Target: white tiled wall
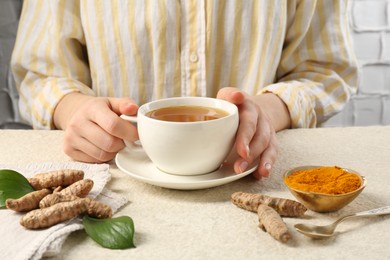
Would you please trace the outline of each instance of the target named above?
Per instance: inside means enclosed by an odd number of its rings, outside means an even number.
[[[378,125],[390,125],[390,0],[350,0],[350,6],[349,13],[350,25],[354,46],[360,69],[360,79],[358,93],[352,99],[344,110],[324,124],[324,126],[355,126]]]

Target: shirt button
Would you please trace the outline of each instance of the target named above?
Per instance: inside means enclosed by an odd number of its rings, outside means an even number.
[[[196,63],[198,60],[198,55],[195,53],[191,53],[190,57],[190,61],[193,63]]]

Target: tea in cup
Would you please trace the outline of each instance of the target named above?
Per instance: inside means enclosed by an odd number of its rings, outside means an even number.
[[[136,117],[123,115],[120,117],[131,122],[136,122],[141,145],[146,154],[157,168],[164,172],[177,175],[196,175],[209,173],[218,169],[224,161],[233,147],[239,122],[238,110],[237,106],[227,101],[219,99],[203,97],[179,97],[158,100],[147,103],[141,106]],[[127,149],[136,149],[133,144],[127,143]]]

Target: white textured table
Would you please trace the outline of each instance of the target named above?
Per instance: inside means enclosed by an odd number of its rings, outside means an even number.
[[[125,250],[111,250],[102,248],[87,236],[84,231],[78,231],[70,235],[63,246],[61,254],[54,259],[353,259],[390,259],[390,216],[359,219],[344,222],[336,229],[341,232],[336,237],[326,240],[311,240],[292,229],[294,224],[302,221],[321,224],[327,224],[342,215],[390,204],[390,127],[381,127],[304,129],[283,131],[278,134],[280,149],[279,159],[270,178],[257,181],[250,175],[232,183],[210,189],[193,191],[181,191],[162,188],[136,181],[119,170],[114,163],[111,163],[112,180],[108,183],[108,188],[127,197],[130,202],[118,212],[115,216],[126,215],[133,217],[136,229],[135,241],[137,248]],[[368,183],[366,188],[358,198],[340,211],[326,214],[321,214],[307,211],[305,219],[284,218],[293,235],[293,241],[286,245],[278,242],[257,227],[258,220],[255,213],[247,212],[231,204],[230,195],[237,191],[253,192],[282,197],[293,198],[282,184],[282,173],[288,169],[305,164],[324,165],[337,165],[356,170],[366,176]],[[0,164],[26,164],[36,162],[57,162],[70,161],[62,152],[62,131],[1,130],[0,135]],[[2,238],[9,235],[1,233]]]

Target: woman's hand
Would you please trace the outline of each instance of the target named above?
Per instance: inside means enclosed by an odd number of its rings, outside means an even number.
[[[252,162],[259,158],[258,170],[254,172],[254,176],[258,179],[262,177],[268,177],[277,158],[277,153],[278,147],[276,137],[276,131],[290,127],[290,119],[288,111],[282,100],[272,93],[268,93],[256,96],[250,96],[244,92],[235,88],[223,88],[217,93],[217,98],[223,99],[238,105],[240,122],[236,138],[236,146],[237,152],[240,157],[234,164],[234,170],[238,173],[244,172]]]
[[[65,96],[58,105],[55,111],[54,118],[54,123],[57,128],[61,129],[65,129],[64,144],[64,152],[73,159],[86,162],[105,162],[114,158],[117,152],[124,148],[124,139],[132,142],[138,139],[138,134],[135,127],[119,117],[120,114],[133,115],[137,113],[138,107],[130,98],[116,98],[94,97],[88,96],[78,93],[72,93]]]

